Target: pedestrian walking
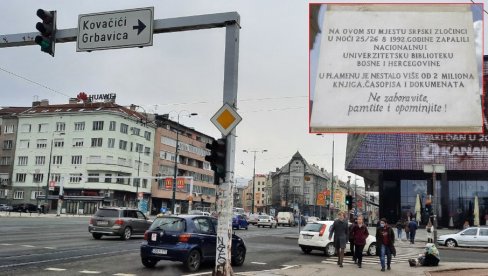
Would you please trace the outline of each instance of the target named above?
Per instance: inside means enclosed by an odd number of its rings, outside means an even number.
[[[357,262],[358,267],[361,268],[362,262],[362,260],[363,250],[366,243],[366,240],[369,235],[369,233],[367,227],[364,223],[363,220],[363,216],[360,215],[357,219],[357,223],[353,225],[352,231],[354,246],[354,251],[355,259]]]
[[[414,244],[415,239],[416,231],[418,227],[417,222],[415,220],[411,220],[408,225],[410,239],[410,243],[413,244]]]
[[[433,237],[434,228],[432,223],[431,222],[430,218],[426,227],[427,237],[427,241],[428,243],[432,243],[434,242]]]
[[[348,229],[349,231],[349,237],[350,250],[354,263],[358,262],[357,261],[356,257],[354,253],[355,252],[354,249],[355,249],[354,244],[354,236],[352,232],[352,230],[356,224],[356,222],[354,219],[349,225]]]
[[[397,240],[401,240],[402,234],[402,232],[405,227],[403,220],[398,220],[396,225],[397,231]]]
[[[384,272],[385,270],[385,254],[386,256],[386,266],[388,270],[391,270],[391,261],[392,255],[396,256],[396,251],[394,245],[395,238],[393,229],[388,225],[386,219],[382,218],[380,221],[380,226],[376,232],[376,239],[378,247],[377,248],[377,254],[379,254],[381,266],[381,271]]]
[[[405,221],[404,226],[405,234],[407,242],[408,241],[410,240],[410,236],[409,223],[411,221]]]
[[[343,265],[344,253],[348,238],[349,234],[348,223],[345,217],[344,212],[339,212],[338,217],[334,222],[329,231],[329,240],[331,240],[334,235],[334,245],[336,253],[338,257],[337,263],[342,269]]]

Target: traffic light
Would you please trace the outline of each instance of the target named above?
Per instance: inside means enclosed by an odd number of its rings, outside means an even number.
[[[41,46],[41,51],[45,52],[49,54],[54,57],[55,51],[56,29],[56,11],[46,11],[42,9],[37,9],[37,16],[43,21],[36,24],[36,28],[41,34],[35,37],[35,42]]]
[[[348,207],[348,209],[352,209],[352,196],[350,195],[346,195],[345,199],[345,203]]]
[[[225,182],[226,166],[226,156],[227,150],[226,139],[222,138],[206,144],[206,148],[210,150],[211,154],[206,156],[205,160],[209,162],[211,166],[211,168],[214,172],[214,184],[219,186],[220,182]]]

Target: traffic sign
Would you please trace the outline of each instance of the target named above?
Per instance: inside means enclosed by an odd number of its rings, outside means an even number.
[[[54,191],[56,183],[57,182],[53,180],[49,182],[49,189],[50,191]]]
[[[219,130],[222,134],[222,135],[226,136],[239,124],[242,119],[242,118],[230,105],[226,103],[221,107],[211,119],[211,121]]]
[[[132,9],[79,15],[78,21],[77,48],[77,52],[120,48],[139,47],[152,46],[153,42],[154,7],[148,7],[146,8]]]

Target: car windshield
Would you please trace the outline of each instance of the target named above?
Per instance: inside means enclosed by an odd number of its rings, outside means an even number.
[[[102,217],[118,217],[118,212],[117,210],[109,209],[99,209],[95,214],[95,216]]]
[[[150,227],[149,230],[161,230],[175,232],[181,232],[185,231],[186,225],[185,220],[181,218],[175,217],[163,217],[159,218],[156,218]]]
[[[303,231],[318,232],[319,232],[322,226],[322,224],[316,223],[310,223],[306,225],[303,229]]]
[[[260,217],[259,215],[259,219],[270,219],[268,218],[270,217],[261,215]]]

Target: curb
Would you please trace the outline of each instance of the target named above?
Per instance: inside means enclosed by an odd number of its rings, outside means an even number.
[[[473,268],[454,268],[444,269],[436,270],[424,271],[425,275],[430,276],[432,275],[431,272],[433,273],[437,273],[448,272],[457,271],[461,272],[462,271],[475,270],[484,269],[488,270],[488,268],[484,267],[485,268],[481,267],[476,268],[477,267]]]

